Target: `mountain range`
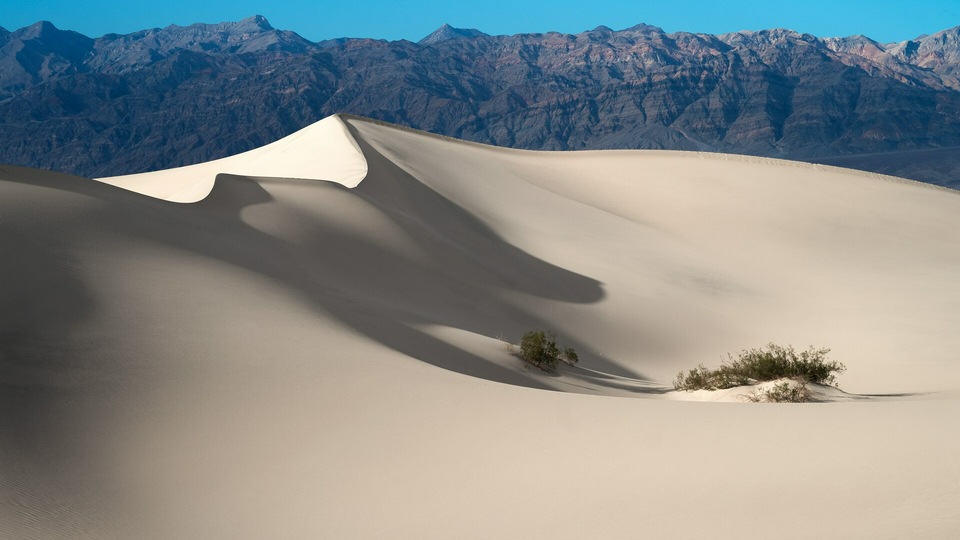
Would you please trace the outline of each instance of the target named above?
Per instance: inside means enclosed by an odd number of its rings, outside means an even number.
[[[863,36],[825,38],[779,29],[714,35],[674,32],[643,24],[617,31],[602,26],[579,34],[550,33],[491,36],[477,30],[443,26],[418,42],[347,38],[312,42],[293,32],[274,29],[262,15],[235,22],[178,26],[92,38],[42,22],[14,31],[0,30],[0,163],[46,168],[86,176],[108,176],[186,165],[230,155],[269,143],[333,113],[351,113],[481,143],[529,149],[568,150],[612,148],[681,149],[749,154],[849,166],[954,187],[960,186],[960,26],[900,43],[880,43]]]

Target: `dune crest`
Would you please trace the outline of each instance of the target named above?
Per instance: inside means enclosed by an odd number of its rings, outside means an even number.
[[[96,179],[102,182],[170,202],[191,203],[201,200],[212,191],[218,173],[251,177],[275,177],[334,182],[349,187],[354,187],[366,177],[367,167],[364,157],[339,116],[335,115],[324,119],[270,144],[239,154],[208,162],[172,169]]]

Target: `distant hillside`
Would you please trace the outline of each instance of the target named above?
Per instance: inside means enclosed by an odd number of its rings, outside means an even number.
[[[655,148],[707,150],[856,165],[872,170],[955,187],[960,186],[960,163],[947,148],[960,146],[960,27],[901,43],[881,44],[862,36],[823,39],[782,29],[717,35],[669,33],[645,24],[619,31],[603,27],[574,35],[554,33],[495,36],[445,25],[419,42],[342,39],[313,43],[289,31],[275,30],[261,15],[237,22],[168,27],[93,39],[43,22],[11,32],[0,30],[0,162],[95,176],[112,175],[190,164],[244,151],[279,138],[332,113],[353,113],[483,143],[534,149]]]

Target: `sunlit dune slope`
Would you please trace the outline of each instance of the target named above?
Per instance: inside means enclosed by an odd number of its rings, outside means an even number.
[[[187,203],[199,201],[209,194],[218,174],[239,174],[247,176],[277,177],[337,182],[348,187],[355,187],[366,174],[366,164],[354,140],[345,133],[346,127],[339,117],[335,116],[316,123],[271,144],[240,154],[208,162],[167,170],[104,178],[99,180],[126,189],[169,201]]]

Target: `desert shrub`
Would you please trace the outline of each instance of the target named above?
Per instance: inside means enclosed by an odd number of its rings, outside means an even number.
[[[827,360],[826,356],[831,350],[813,348],[797,353],[791,345],[785,347],[771,343],[765,348],[743,350],[735,361],[731,355],[717,370],[708,370],[702,364],[686,373],[680,372],[674,382],[674,389],[688,391],[703,389],[712,390],[729,388],[785,378],[794,378],[809,383],[835,385],[835,376],[846,369],[842,363]]]
[[[804,380],[800,378],[794,378],[796,379],[779,382],[768,388],[764,389],[755,389],[749,394],[744,396],[748,401],[758,403],[801,403],[810,401],[810,392]]]
[[[574,349],[567,347],[561,352],[557,345],[554,334],[543,331],[528,331],[521,337],[518,356],[529,363],[545,371],[552,371],[556,369],[561,361],[572,365],[578,362],[578,357]]]

